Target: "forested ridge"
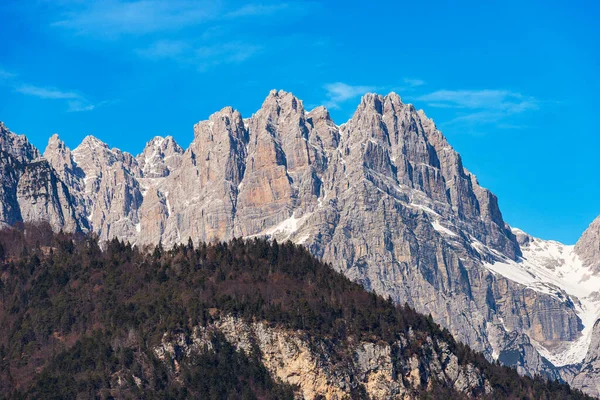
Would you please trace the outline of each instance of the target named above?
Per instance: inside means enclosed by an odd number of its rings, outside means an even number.
[[[304,333],[307,337],[326,338],[338,344],[340,364],[349,356],[344,353],[345,343],[361,341],[393,343],[411,330],[412,341],[398,357],[427,356],[422,347],[428,336],[447,342],[461,365],[474,364],[490,383],[494,394],[489,398],[530,399],[582,399],[587,397],[564,384],[520,376],[512,369],[488,362],[482,355],[455,341],[448,332],[407,306],[399,306],[362,288],[316,259],[303,248],[289,242],[282,244],[258,239],[202,244],[190,243],[167,249],[160,245],[150,249],[140,249],[117,240],[105,243],[102,250],[95,237],[81,235],[53,234],[48,227],[39,225],[0,231],[0,396],[4,398],[233,398],[248,399],[293,398],[296,388],[273,377],[261,362],[259,351],[249,353],[237,350],[218,333],[212,337],[212,349],[182,363],[179,377],[175,379],[169,368],[151,350],[169,332],[188,332],[196,326],[206,326],[226,314],[250,321],[264,321],[268,324]],[[415,388],[415,395],[424,398],[486,397],[485,392],[457,393],[441,381],[426,388]],[[122,383],[123,371],[131,371],[140,381]],[[357,389],[352,397],[364,398],[367,394]]]

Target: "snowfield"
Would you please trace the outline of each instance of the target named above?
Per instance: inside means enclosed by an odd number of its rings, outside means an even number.
[[[575,310],[584,327],[581,337],[558,349],[550,350],[532,339],[532,343],[542,355],[556,366],[561,366],[578,363],[584,359],[590,344],[593,325],[600,316],[600,276],[594,274],[584,266],[574,250],[574,246],[567,245],[554,241],[548,241],[530,237],[529,243],[521,246],[523,257],[517,261],[507,260],[500,262],[483,264],[487,269],[538,292],[549,294],[564,299],[563,293],[567,294],[575,306]],[[526,234],[518,229],[513,228],[513,233],[518,236]]]

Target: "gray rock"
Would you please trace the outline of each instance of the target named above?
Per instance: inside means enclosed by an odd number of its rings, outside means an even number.
[[[596,273],[600,273],[600,216],[593,221],[583,234],[576,244],[575,250],[585,265],[593,269]]]

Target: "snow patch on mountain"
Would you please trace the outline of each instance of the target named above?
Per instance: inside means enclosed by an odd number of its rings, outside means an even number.
[[[312,214],[313,213],[307,213],[297,219],[294,214],[285,220],[274,226],[264,230],[257,234],[249,236],[246,238],[260,237],[275,238],[276,240],[285,241],[290,239],[293,234],[297,232]],[[294,242],[300,244],[306,241],[309,237],[309,235],[304,235]]]
[[[565,299],[565,293],[573,303],[574,308],[584,327],[578,339],[556,349],[549,349],[532,340],[534,345],[540,353],[556,366],[561,366],[578,363],[584,359],[590,344],[593,325],[600,317],[600,275],[596,274],[589,268],[585,267],[575,251],[574,247],[557,242],[528,237],[527,242],[521,246],[523,255],[518,261],[504,260],[483,264],[489,270],[536,291]],[[513,229],[513,233],[517,235],[524,235],[521,230]]]
[[[439,220],[436,220],[432,222],[432,225],[435,230],[445,235],[452,236],[457,236],[457,234],[456,233],[440,224]]]

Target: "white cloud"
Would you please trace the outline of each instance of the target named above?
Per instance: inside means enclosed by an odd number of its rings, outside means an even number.
[[[240,8],[230,12],[226,14],[226,17],[233,18],[239,17],[258,16],[270,15],[283,10],[289,9],[290,5],[286,3],[280,3],[276,4],[267,5],[263,4],[248,4]]]
[[[269,16],[274,14],[285,13],[292,14],[296,17],[309,12],[313,10],[319,6],[320,3],[308,1],[296,1],[288,3],[274,3],[270,4],[258,3],[251,3],[229,12],[225,14],[225,17],[230,18],[254,17]]]
[[[74,34],[84,39],[105,40],[118,43],[138,56],[152,61],[169,60],[186,67],[195,67],[201,72],[218,65],[240,63],[269,47],[262,37],[260,43],[253,39],[257,24],[254,19],[265,16],[269,18],[268,22],[283,24],[313,11],[320,5],[316,2],[306,1],[277,2],[270,1],[251,3],[225,0],[90,0],[62,0],[54,3],[50,13],[53,27],[67,33]],[[272,38],[276,40],[288,34],[283,30]]]
[[[405,78],[404,81],[404,83],[410,87],[416,87],[425,85],[425,81],[420,79],[410,78]]]
[[[193,44],[182,41],[175,41],[161,40],[151,45],[150,47],[136,50],[137,54],[143,57],[151,59],[156,61],[161,60],[169,60],[174,61],[186,66],[193,66],[202,72],[218,65],[227,64],[236,64],[244,61],[261,51],[262,47],[242,42],[227,42],[216,44]]]
[[[96,108],[94,104],[93,104],[80,94],[72,91],[65,91],[55,88],[41,87],[28,84],[19,84],[13,89],[17,92],[29,96],[37,97],[41,99],[58,100],[65,100],[66,102],[68,112],[73,112],[90,111]]]
[[[63,91],[53,88],[47,88],[34,86],[32,85],[24,84],[16,87],[15,90],[20,93],[44,99],[79,99],[81,96],[76,93],[72,92],[67,92]]]
[[[534,98],[523,96],[522,94],[505,90],[440,90],[418,97],[417,100],[423,101],[432,107],[457,108],[489,110],[500,111],[510,113],[519,113],[523,111],[538,108],[537,103]]]
[[[156,60],[158,59],[171,58],[178,58],[184,54],[190,47],[186,42],[178,40],[160,40],[143,49],[136,49],[137,54],[143,57]]]
[[[0,81],[9,80],[17,76],[16,75],[16,74],[11,73],[0,67]]]
[[[198,0],[99,0],[81,1],[74,0],[59,2],[58,8],[60,15],[51,25],[55,27],[60,27],[84,35],[107,39],[115,39],[125,35],[144,35],[161,32],[176,31],[187,27],[196,26],[224,19],[232,19],[251,17],[268,16],[284,12],[290,15],[296,16],[304,14],[315,8],[318,3],[297,1],[289,3],[250,3],[236,9],[226,4],[222,1]]]
[[[140,35],[170,30],[177,30],[187,26],[199,24],[216,17],[220,7],[218,2],[204,1],[173,0],[169,1],[151,0],[126,1],[121,0],[96,0],[84,2],[67,2],[67,7],[62,8],[63,12],[61,19],[52,23],[53,26],[60,27],[74,31],[79,34],[108,38],[114,38],[128,34]]]
[[[71,100],[67,102],[68,107],[67,110],[69,112],[74,112],[91,111],[95,109],[94,105],[81,100]]]
[[[366,93],[374,91],[376,87],[370,86],[355,86],[340,82],[325,84],[326,96],[327,98],[324,104],[327,108],[335,109],[340,107],[340,103],[363,95]]]
[[[432,107],[453,109],[457,110],[457,115],[446,124],[457,125],[498,124],[503,121],[511,117],[529,110],[533,110],[538,109],[538,102],[534,97],[525,96],[520,93],[506,90],[440,90],[420,96],[417,100],[426,102],[427,106]],[[507,126],[512,125],[504,122],[503,125]]]

